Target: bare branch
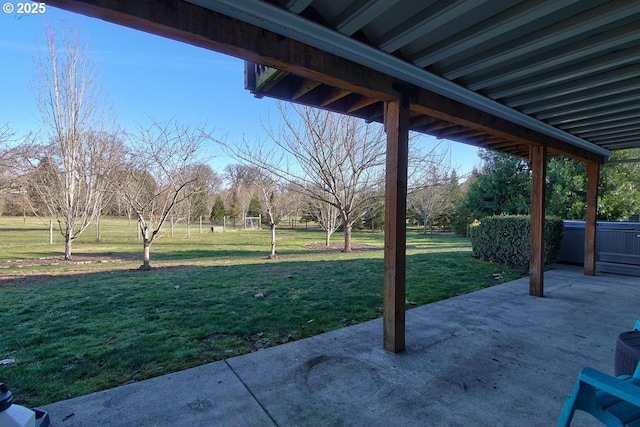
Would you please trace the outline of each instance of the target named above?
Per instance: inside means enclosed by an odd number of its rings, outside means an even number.
[[[180,125],[173,119],[165,123],[155,121],[147,128],[139,128],[135,134],[129,135],[129,150],[126,154],[126,160],[118,178],[111,183],[113,187],[129,204],[138,220],[143,239],[143,264],[140,269],[150,269],[150,247],[155,240],[162,235],[162,227],[176,206],[192,197],[200,188],[196,183],[202,179],[201,175],[204,169],[197,167],[197,155],[204,142],[210,138],[210,134],[202,130]]]
[[[42,135],[35,135],[21,146],[22,159],[33,167],[26,176],[31,205],[36,214],[45,214],[54,218],[65,241],[65,259],[70,259],[72,241],[78,238],[100,212],[102,208],[111,171],[119,159],[122,144],[117,132],[105,130],[105,117],[98,107],[102,102],[95,79],[95,67],[89,58],[87,46],[83,44],[77,32],[64,29],[59,38],[53,28],[47,28],[46,35],[47,50],[35,63],[34,93],[41,120],[45,129]]]
[[[241,161],[254,165],[276,177],[288,181],[298,192],[335,207],[340,212],[345,235],[344,252],[351,251],[351,229],[367,210],[381,202],[379,190],[383,184],[386,143],[384,132],[380,125],[366,123],[361,119],[296,105],[285,106],[282,102],[278,106],[284,124],[276,130],[270,124],[265,127],[270,139],[269,143],[250,144],[245,140],[239,143],[225,144],[231,154]]]

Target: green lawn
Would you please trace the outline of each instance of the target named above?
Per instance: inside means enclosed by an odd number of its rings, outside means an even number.
[[[0,380],[12,389],[17,402],[32,407],[172,372],[318,334],[381,316],[384,238],[382,234],[354,233],[354,243],[379,247],[345,254],[337,250],[307,249],[306,244],[324,241],[321,230],[278,230],[278,260],[267,260],[270,238],[268,230],[213,233],[193,227],[189,239],[184,225],[176,226],[173,237],[167,235],[152,245],[152,265],[158,267],[149,272],[138,271],[142,249],[134,225],[124,220],[103,220],[102,239],[96,243],[94,228],[73,244],[77,262],[62,262],[63,239],[57,234],[53,246],[48,244],[48,225],[32,218],[0,218],[0,232],[3,248],[0,257],[0,294],[3,308],[0,312],[0,359],[15,359],[14,363],[0,366]],[[407,298],[410,308],[493,285],[519,277],[520,272],[473,259],[468,240],[451,236],[425,236],[416,231],[408,232],[407,271]],[[333,240],[338,243],[342,236],[336,233]]]

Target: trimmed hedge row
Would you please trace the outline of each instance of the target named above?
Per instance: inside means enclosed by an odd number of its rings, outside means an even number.
[[[504,263],[510,266],[518,267],[528,271],[530,256],[530,233],[531,221],[530,216],[495,216],[487,217],[471,225],[470,231],[473,253],[476,258],[493,262]],[[545,221],[545,265],[555,262],[562,241],[564,230],[564,224],[562,219],[555,217],[547,217]]]

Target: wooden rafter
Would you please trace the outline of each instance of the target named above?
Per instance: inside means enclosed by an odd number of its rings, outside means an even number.
[[[380,101],[377,99],[373,98],[361,97],[361,98],[352,104],[348,107],[346,112],[348,113],[352,113],[362,109]]]
[[[420,131],[426,133],[430,134],[434,134],[439,131],[453,127],[454,125],[446,121],[439,120],[427,125],[419,127]]]
[[[440,131],[437,133],[442,137],[446,137],[469,131],[470,129],[462,126],[456,125],[454,125]],[[471,131],[476,132],[478,132],[472,129]]]
[[[426,91],[419,91],[413,108],[421,109],[424,114],[473,129],[479,130],[488,134],[519,142],[527,146],[543,145],[547,147],[562,150],[570,157],[603,163],[602,157],[547,136],[497,117],[486,114],[451,99]]]
[[[431,117],[424,115],[418,115],[416,116],[411,118],[410,123],[410,127],[414,130],[422,127],[436,122],[438,120]]]
[[[517,147],[522,145],[521,143],[502,139],[498,138],[498,140],[494,142],[489,142],[486,144],[486,148],[492,150],[496,151],[500,151],[502,149],[510,147]]]
[[[313,80],[305,79],[298,87],[295,91],[291,96],[292,100],[296,100],[308,93],[320,85],[321,83]]]
[[[325,107],[343,98],[352,93],[348,90],[336,88],[330,88],[330,91],[319,104],[321,107]]]
[[[473,137],[481,135],[486,135],[486,133],[472,129],[461,127],[456,128],[458,129],[453,129],[455,128],[445,130],[442,134],[443,137],[448,138],[455,139]]]

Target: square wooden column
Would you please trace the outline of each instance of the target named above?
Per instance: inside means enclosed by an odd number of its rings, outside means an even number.
[[[584,262],[584,275],[595,275],[596,251],[595,253],[596,235],[597,207],[598,189],[599,173],[600,165],[595,162],[586,162],[587,182],[587,206],[585,222]]]
[[[385,103],[385,127],[387,135],[386,170],[385,218],[384,277],[384,289],[383,340],[384,348],[395,353],[405,350],[405,310],[406,242],[406,213],[408,158],[409,104],[409,97],[405,95],[399,99]]]
[[[531,237],[530,242],[531,246],[530,269],[530,284],[529,295],[542,297],[544,294],[544,242],[545,212],[546,164],[547,150],[546,146],[541,145],[539,146],[532,146],[530,150],[530,158],[532,170],[531,213]]]

